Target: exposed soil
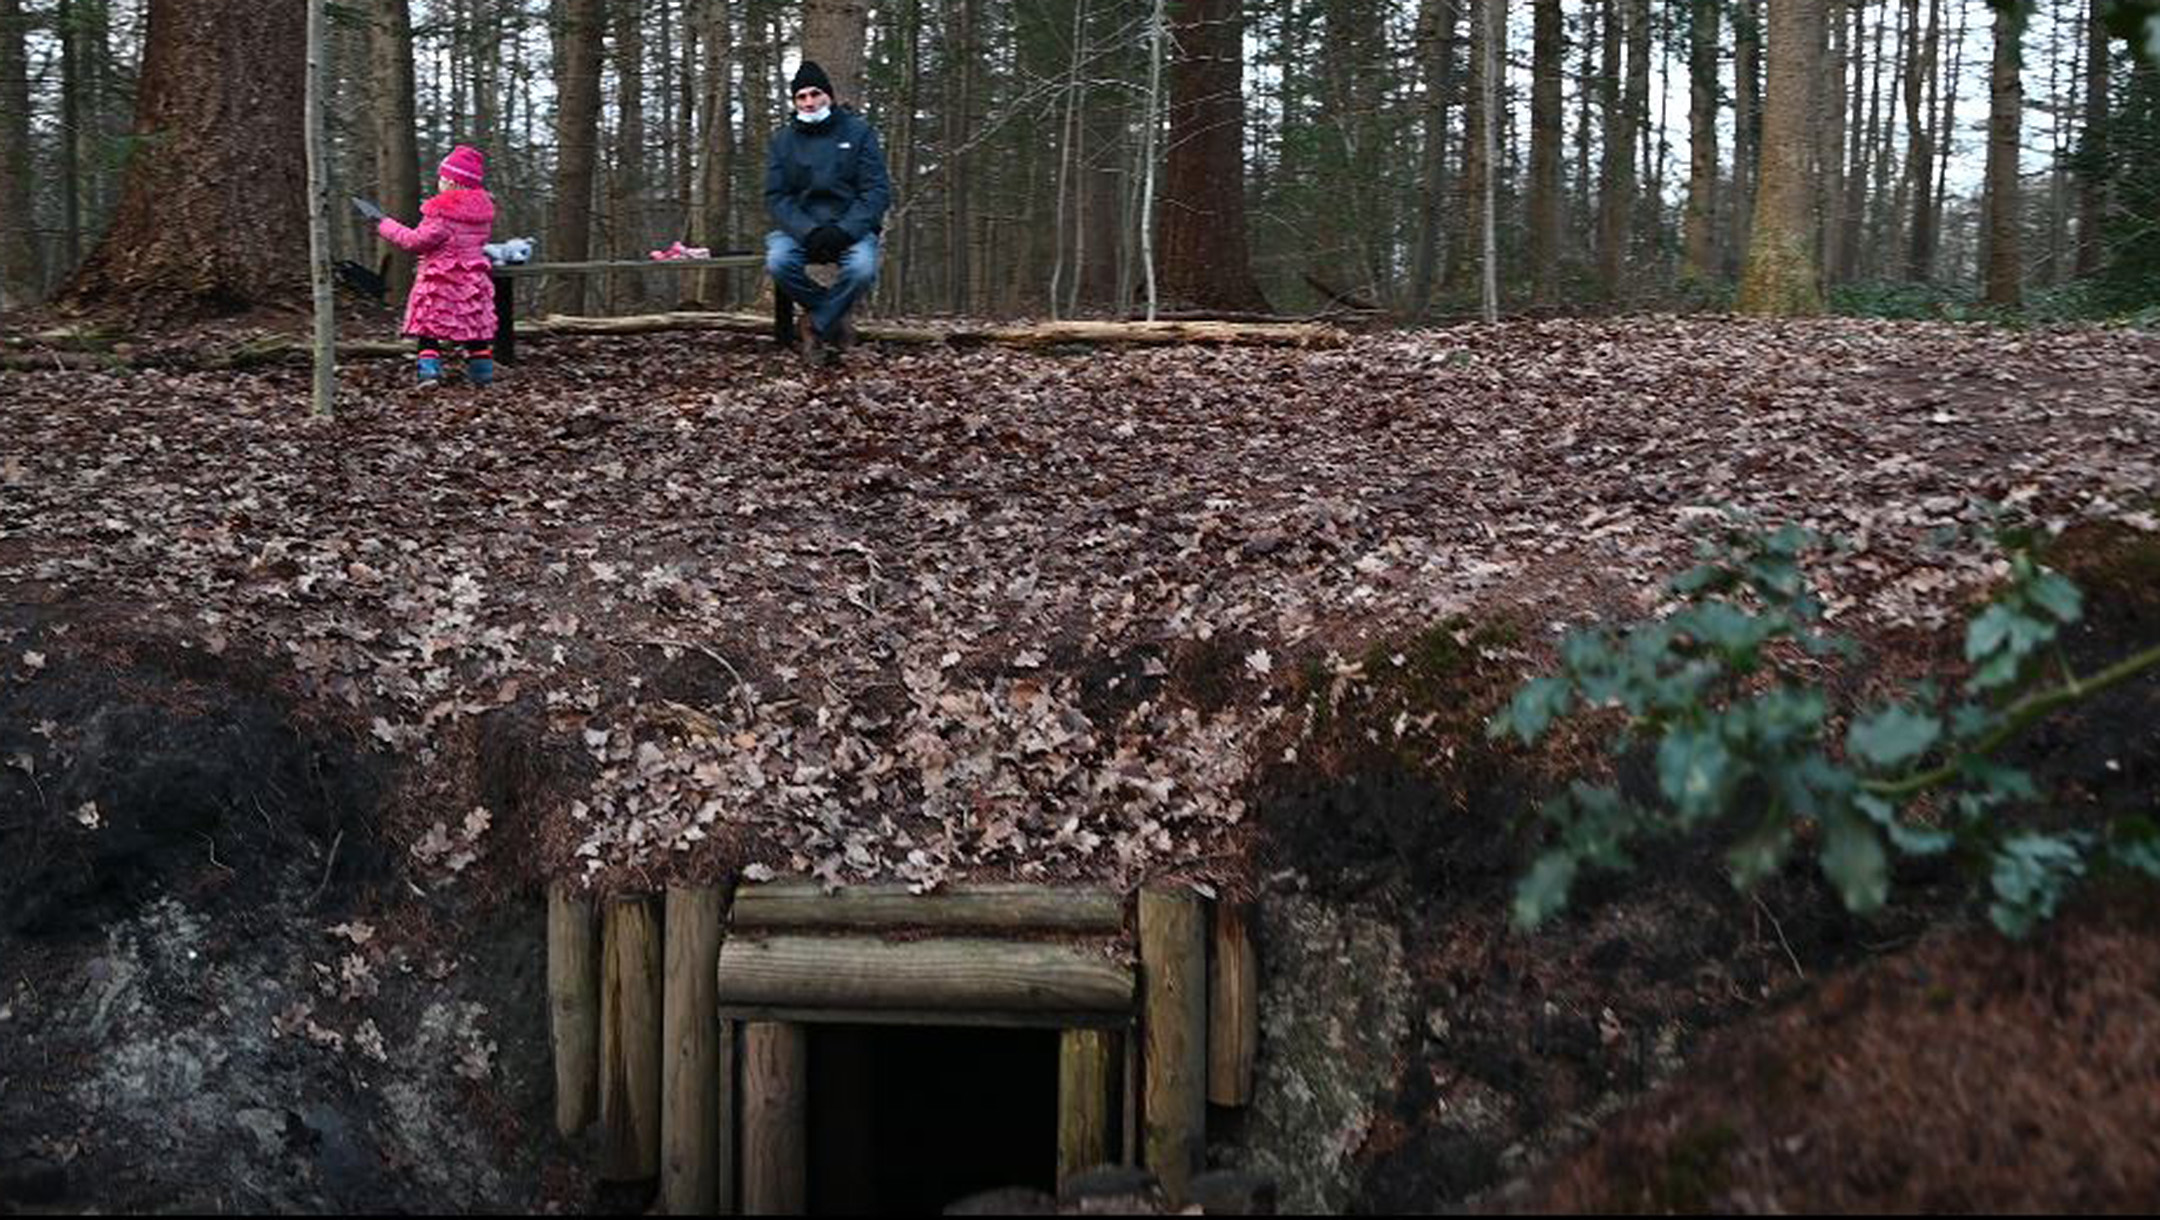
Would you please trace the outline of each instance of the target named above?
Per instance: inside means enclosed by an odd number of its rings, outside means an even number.
[[[358,366],[338,421],[305,421],[298,373],[0,373],[0,432],[32,440],[0,464],[0,1208],[238,1211],[636,1209],[642,1198],[598,1191],[583,1150],[552,1135],[537,883],[558,873],[623,887],[764,870],[852,880],[1187,878],[1260,896],[1282,985],[1310,999],[1275,1008],[1276,1092],[1248,1115],[1216,1113],[1221,1158],[1301,1175],[1286,1203],[1391,1213],[1538,1203],[1570,1208],[2118,1207],[2153,1193],[2150,910],[2136,894],[2099,898],[2028,947],[1984,930],[1954,867],[1901,868],[1889,913],[1845,916],[1804,855],[1752,896],[1732,892],[1712,843],[1676,847],[1583,888],[1570,915],[1533,937],[1506,927],[1507,894],[1535,846],[1523,810],[1571,773],[1644,777],[1578,735],[1533,755],[1487,744],[1481,726],[1566,624],[1643,613],[1687,552],[1685,526],[1722,498],[1864,536],[1825,573],[1827,598],[1871,662],[1822,677],[1848,695],[1955,668],[1954,619],[1993,573],[1984,550],[1926,545],[1978,486],[2071,528],[2051,552],[2092,598],[2070,658],[2086,670],[2160,638],[2158,347],[2145,336],[1646,319],[1363,338],[1343,352],[855,353],[843,372],[809,377],[761,342],[657,338],[536,345],[495,391],[415,394],[392,362]],[[2160,685],[2146,679],[2081,707],[2016,747],[2056,801],[2029,817],[2077,821],[2154,808],[2160,788]],[[2019,1182],[1971,1169],[2032,1126],[2048,1131]],[[1943,1079],[2002,1082],[1967,1109],[1934,1103]],[[1898,1055],[1918,1037],[1971,1056]]]

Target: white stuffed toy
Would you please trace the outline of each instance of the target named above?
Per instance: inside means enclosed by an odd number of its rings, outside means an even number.
[[[494,266],[516,265],[528,262],[532,258],[535,242],[530,236],[500,242],[483,244],[482,250]]]

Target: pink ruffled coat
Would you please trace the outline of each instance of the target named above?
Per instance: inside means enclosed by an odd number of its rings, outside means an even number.
[[[418,257],[418,267],[402,325],[402,334],[452,341],[492,340],[497,326],[489,261],[481,248],[489,237],[495,209],[489,194],[479,189],[457,189],[438,194],[422,204],[422,222],[416,230],[387,217],[377,224],[381,237]]]

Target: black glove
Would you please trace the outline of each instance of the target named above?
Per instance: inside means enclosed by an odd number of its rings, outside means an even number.
[[[350,200],[355,209],[369,220],[378,222],[386,218],[386,214],[379,206],[369,201],[355,197]]]
[[[830,263],[839,261],[853,243],[844,230],[835,225],[825,224],[812,231],[807,238],[805,245],[809,261],[817,263]]]

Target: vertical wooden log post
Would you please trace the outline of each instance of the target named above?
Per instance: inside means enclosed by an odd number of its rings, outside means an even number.
[[[1248,1105],[1252,1096],[1254,1063],[1258,1039],[1258,979],[1257,958],[1250,930],[1251,905],[1223,900],[1216,904],[1213,922],[1213,951],[1209,969],[1208,1102],[1228,1107]]]
[[[548,982],[551,1038],[556,1082],[556,1126],[563,1138],[574,1138],[593,1120],[596,1101],[596,1074],[598,1065],[599,979],[596,931],[592,899],[574,893],[568,881],[551,882],[548,892]]]
[[[742,1027],[742,1145],[740,1164],[743,1215],[800,1215],[807,1207],[807,1032],[798,1024],[774,1022],[746,1022]]]
[[[664,1211],[676,1215],[710,1215],[718,1205],[719,1139],[718,1119],[719,1025],[717,1010],[717,970],[724,896],[718,886],[695,887],[669,887],[666,898],[661,1085],[661,1192]]]
[[[1061,1033],[1059,1067],[1057,1182],[1062,1184],[1071,1174],[1110,1162],[1113,1142],[1112,1084],[1122,1067],[1117,1035],[1107,1030],[1069,1029]]]
[[[716,1126],[715,1215],[734,1215],[739,1213],[738,1198],[739,1171],[738,1124],[740,1109],[740,1092],[737,1079],[741,1024],[723,1019],[719,1022],[716,1084]]]
[[[1200,1170],[1204,1159],[1207,1013],[1206,926],[1199,898],[1188,889],[1144,889],[1139,896],[1139,927],[1143,1000],[1144,1054],[1143,1113],[1145,1165],[1160,1179],[1172,1207],[1183,1207],[1191,1178]]]
[[[603,1145],[602,1179],[630,1182],[654,1177],[660,1168],[661,940],[652,898],[626,895],[608,902],[603,921],[599,1091]]]

